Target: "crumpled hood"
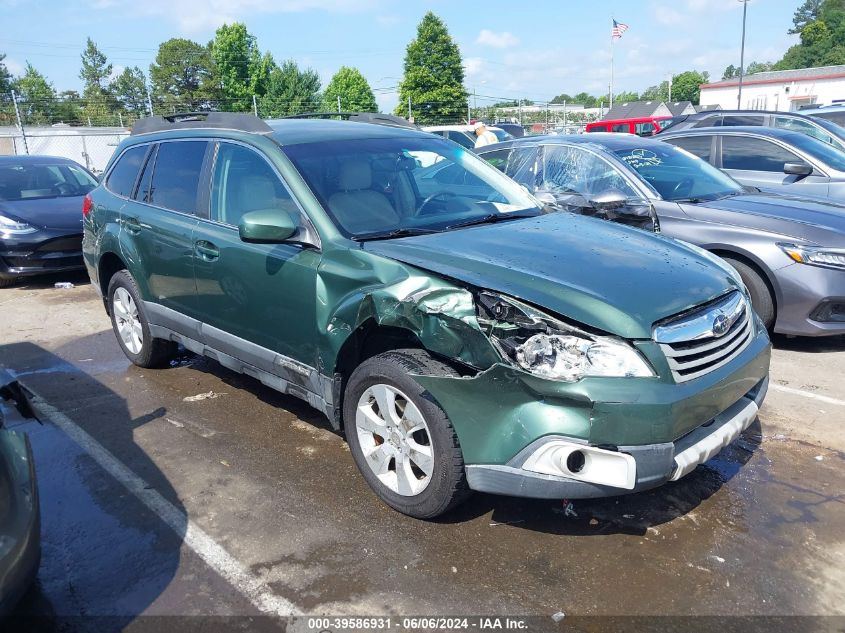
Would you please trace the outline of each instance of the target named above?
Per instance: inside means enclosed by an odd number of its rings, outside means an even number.
[[[650,339],[652,323],[723,295],[738,284],[727,270],[678,241],[606,221],[565,213],[556,213],[543,216],[426,235],[363,243],[365,250],[483,288],[513,296],[584,324],[627,338]]]
[[[84,196],[73,196],[71,197],[40,198],[11,201],[0,201],[0,214],[10,216],[39,228],[64,229],[71,231],[77,231],[81,234],[83,229],[82,220],[82,206]]]

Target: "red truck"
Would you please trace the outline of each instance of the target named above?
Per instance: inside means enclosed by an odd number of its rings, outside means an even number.
[[[659,117],[650,117],[610,120],[603,120],[587,124],[585,130],[587,133],[594,132],[615,132],[635,134],[641,136],[653,136],[667,127],[672,118],[668,116],[661,116]]]

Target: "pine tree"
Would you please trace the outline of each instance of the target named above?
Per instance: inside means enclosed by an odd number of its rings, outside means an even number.
[[[418,26],[416,38],[408,44],[404,62],[404,76],[400,86],[400,102],[395,111],[398,115],[409,116],[407,100],[411,100],[411,114],[417,123],[428,123],[464,120],[468,94],[464,86],[464,72],[459,48],[449,34],[444,22],[432,12],[427,12]]]
[[[377,112],[377,105],[374,95],[366,79],[357,68],[342,66],[333,76],[325,90],[323,96],[322,109],[327,112],[338,110],[338,98],[341,111],[364,112]]]

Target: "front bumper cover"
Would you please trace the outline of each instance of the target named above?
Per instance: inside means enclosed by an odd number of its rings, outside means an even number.
[[[528,471],[523,467],[532,455],[545,444],[559,440],[573,442],[572,438],[557,436],[544,436],[523,449],[507,465],[467,465],[466,470],[469,487],[476,491],[520,497],[543,498],[590,498],[612,496],[647,490],[681,478],[712,457],[733,441],[754,421],[768,389],[768,376],[721,414],[674,442],[661,443],[637,446],[618,446],[618,452],[632,456],[636,467],[634,487],[629,489],[597,484],[565,477]]]

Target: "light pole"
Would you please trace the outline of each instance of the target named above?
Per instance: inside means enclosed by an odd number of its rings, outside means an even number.
[[[739,78],[737,102],[737,108],[741,110],[741,101],[742,89],[744,74],[744,60],[745,38],[746,27],[747,5],[750,0],[737,0],[743,4],[742,36],[741,41],[741,55],[739,73]]]

